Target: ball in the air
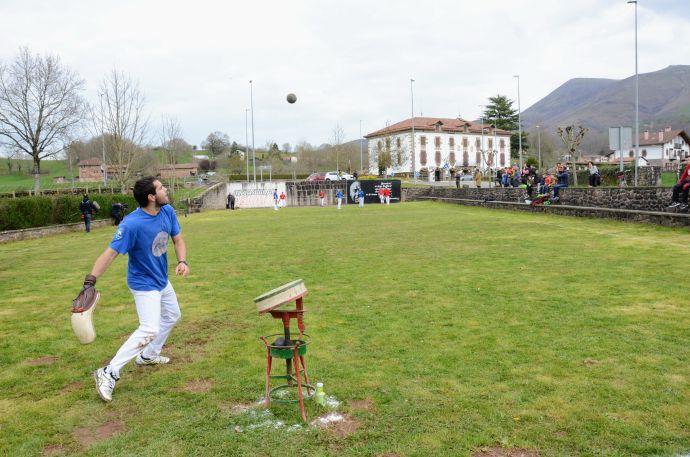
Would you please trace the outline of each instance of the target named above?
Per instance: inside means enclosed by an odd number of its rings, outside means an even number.
[[[297,98],[295,94],[293,93],[291,93],[287,95],[287,99],[288,103],[292,104],[296,102]]]

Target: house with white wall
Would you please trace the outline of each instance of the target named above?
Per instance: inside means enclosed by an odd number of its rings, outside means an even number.
[[[479,168],[485,170],[510,165],[510,132],[496,128],[488,124],[479,124],[459,118],[416,117],[407,119],[365,135],[368,141],[368,149],[370,168],[369,172],[376,175],[379,171],[379,155],[384,154],[391,154],[390,165],[386,170],[388,174],[400,174],[411,175],[413,171],[431,174],[438,170],[445,174],[452,168],[457,170]]]
[[[675,168],[676,164],[690,158],[690,138],[684,130],[675,130],[670,127],[666,127],[665,129],[657,132],[651,132],[647,130],[640,134],[640,156],[648,161],[650,165],[661,166],[667,168],[671,167]],[[634,149],[628,152],[628,156],[634,157]]]

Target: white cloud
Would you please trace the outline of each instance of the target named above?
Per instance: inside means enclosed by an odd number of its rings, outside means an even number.
[[[513,74],[520,74],[523,110],[571,77],[624,78],[633,73],[633,7],[622,0],[573,0],[566,2],[528,0],[471,2],[462,0],[376,2],[356,1],[249,2],[115,1],[110,2],[5,0],[0,5],[0,59],[10,59],[20,45],[28,45],[33,51],[56,53],[87,80],[89,95],[94,100],[99,80],[112,68],[122,69],[138,79],[147,96],[154,125],[163,113],[179,118],[189,142],[199,144],[210,131],[223,130],[240,143],[244,141],[244,109],[249,106],[249,78],[254,80],[256,141],[259,146],[270,140],[294,143],[302,139],[316,144],[327,141],[336,122],[342,125],[349,140],[357,137],[361,118],[367,132],[410,116],[410,77],[414,77],[416,114],[475,118],[486,98],[499,92],[515,98],[517,93]],[[653,71],[671,64],[690,63],[690,48],[680,44],[690,25],[688,14],[682,15],[682,0],[640,0],[640,72]],[[299,101],[293,106],[284,102],[287,92],[296,92]]]

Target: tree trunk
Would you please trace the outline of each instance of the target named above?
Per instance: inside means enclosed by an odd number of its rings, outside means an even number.
[[[573,181],[574,187],[578,187],[577,172],[577,162],[576,151],[571,151],[571,158],[573,162]]]
[[[33,158],[34,165],[33,169],[34,181],[34,192],[36,193],[40,192],[40,159],[38,158],[38,154],[36,154]]]

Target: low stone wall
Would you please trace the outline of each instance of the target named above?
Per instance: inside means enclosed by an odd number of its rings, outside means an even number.
[[[458,204],[466,206],[479,206],[511,210],[515,210],[573,216],[604,218],[625,221],[643,222],[672,227],[690,227],[690,214],[678,213],[667,213],[663,212],[597,207],[585,207],[559,204],[546,206],[542,205],[534,206],[524,203],[492,201],[452,198],[421,196],[418,200],[429,200],[441,202]]]
[[[566,188],[560,190],[560,204],[565,205],[625,209],[647,211],[661,211],[671,202],[671,188],[654,187],[604,188],[599,188]],[[410,201],[426,196],[507,202],[523,202],[527,196],[525,189],[517,188],[446,188],[431,187],[427,188],[403,188],[404,199]]]
[[[42,227],[17,230],[13,230],[0,232],[0,243],[5,243],[9,242],[29,239],[42,238],[42,237],[57,234],[85,230],[83,221],[77,223],[65,224]],[[96,220],[91,222],[91,229],[112,225],[112,219],[104,219],[102,220]]]

